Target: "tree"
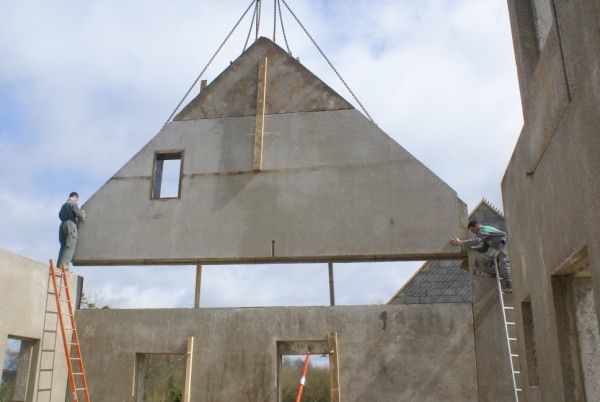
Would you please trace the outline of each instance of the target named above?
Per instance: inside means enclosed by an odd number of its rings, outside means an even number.
[[[5,366],[2,375],[0,386],[0,402],[10,402],[12,401],[15,389],[16,376],[18,367],[19,359],[19,351],[7,349],[5,353]]]

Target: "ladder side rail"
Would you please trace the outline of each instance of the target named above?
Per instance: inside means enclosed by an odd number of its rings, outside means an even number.
[[[52,356],[52,360],[50,372],[50,383],[48,393],[49,391],[49,399],[47,400],[52,400],[52,395],[53,379],[55,363],[56,353],[56,331],[58,327],[58,320],[56,320],[54,330],[54,342]],[[45,304],[45,314],[44,319],[43,328],[45,331],[48,320],[48,301],[50,293],[50,287],[52,283],[51,279],[49,274],[47,285],[47,292]],[[39,367],[37,375],[37,388],[36,390],[38,400],[39,398],[39,393],[45,391],[40,391],[42,367],[42,356],[43,351],[40,351],[40,360]],[[44,339],[45,341],[44,335],[42,335],[42,341],[41,339],[42,349],[43,349]]]
[[[84,396],[86,402],[90,402],[86,376],[80,347],[78,331],[74,315],[74,311],[73,307],[71,303],[71,297],[69,283],[64,265],[61,265],[60,269],[63,276],[64,286],[67,303],[68,307],[70,323],[72,330],[72,343],[75,348],[75,351],[80,370],[81,376],[81,381],[82,389]]]
[[[78,402],[76,388],[71,361],[70,349],[67,342],[67,339],[63,317],[61,301],[59,292],[60,288],[57,284],[56,278],[56,274],[53,262],[51,259],[49,264],[50,268],[50,273],[52,280],[57,309],[58,314],[57,314],[61,329],[62,339],[66,360],[68,372],[68,380],[74,402]],[[61,280],[64,286],[66,282],[64,272],[63,272]]]
[[[496,277],[497,287],[499,295],[501,306],[503,321],[507,344],[509,356],[509,360],[515,400],[517,402],[519,401],[517,384],[516,383],[515,373],[513,360],[513,356],[511,344],[511,338],[509,334],[508,326],[507,322],[506,311],[499,273],[497,261],[497,257],[495,256],[491,259],[493,259]]]

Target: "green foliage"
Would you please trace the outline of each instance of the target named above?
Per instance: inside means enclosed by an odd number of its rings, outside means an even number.
[[[5,369],[2,376],[2,382],[0,385],[0,402],[10,402],[12,401],[15,389],[16,371],[10,371]]]
[[[93,294],[89,296],[82,293],[81,303],[80,308],[83,309],[110,309],[111,305],[104,302],[101,297],[97,296],[98,295]]]
[[[143,400],[146,402],[181,402],[183,398],[183,381],[185,365],[185,355],[158,355],[149,354],[144,357],[143,372]]]
[[[5,360],[5,364],[1,379],[0,388],[0,402],[11,402],[15,391],[15,386],[18,364],[19,352],[17,351],[6,349],[4,358]]]
[[[302,396],[302,402],[331,402],[329,377],[330,373],[329,367],[325,366],[316,366],[310,363]],[[303,358],[298,358],[294,359],[284,359],[282,363],[281,376],[280,382],[282,389],[282,402],[295,402],[298,386],[302,373],[303,363]]]

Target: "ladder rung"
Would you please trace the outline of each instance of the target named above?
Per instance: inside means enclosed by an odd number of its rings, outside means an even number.
[[[50,388],[45,388],[43,389],[38,389],[37,393],[38,392],[47,392],[53,390]]]
[[[38,371],[42,372],[46,372],[53,371],[53,369],[51,368],[49,369],[45,368],[47,369],[42,369],[42,368]]]
[[[58,312],[54,311],[46,311],[46,314],[58,314]]]
[[[73,375],[84,375],[84,373],[73,373]]]
[[[520,355],[516,354],[512,354],[509,356],[513,357],[517,357]]]
[[[513,374],[520,374],[520,371],[513,371]]]
[[[517,341],[517,338],[510,338],[509,336],[508,340],[511,341]]]
[[[54,330],[48,330],[44,329],[43,332],[55,333],[58,331]]]
[[[45,352],[55,352],[55,350],[53,349],[43,349],[40,351]]]
[[[523,390],[520,388],[516,388],[517,393],[518,392],[521,392]]]
[[[509,307],[505,306],[504,309],[509,310],[514,310],[514,307]]]
[[[74,360],[81,360],[81,358],[77,357],[72,357],[69,359]]]
[[[510,325],[515,325],[515,322],[508,322],[505,324]]]
[[[79,391],[85,390],[88,388],[77,388],[74,390]]]

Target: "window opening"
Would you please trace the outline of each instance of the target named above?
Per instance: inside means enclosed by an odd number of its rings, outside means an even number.
[[[186,359],[185,354],[144,354],[138,353],[136,359],[136,402],[181,402],[183,399],[183,393]]]
[[[557,324],[561,327],[558,331],[560,355],[565,386],[564,400],[600,400],[600,368],[597,363],[600,359],[600,351],[597,346],[600,342],[600,336],[599,325],[594,304],[594,291],[592,283],[592,278],[587,256],[587,249],[585,247],[568,258],[568,263],[558,268],[552,276],[553,297]]]
[[[38,340],[24,339],[9,336],[7,340],[6,347],[4,353],[4,361],[1,379],[0,380],[0,402],[13,402],[31,400],[33,392],[33,387],[31,385],[35,376],[35,363],[36,351]]]
[[[182,153],[183,152],[170,152],[168,153],[157,153],[155,157],[153,182],[152,197],[154,199],[171,198],[178,198],[181,194]]]
[[[302,395],[302,400],[314,402],[331,402],[331,397],[330,380],[331,374],[328,345],[327,341],[277,341],[278,353],[278,380],[279,402],[294,402],[296,399],[296,394],[301,377],[307,349],[311,349],[311,354],[305,383]]]

